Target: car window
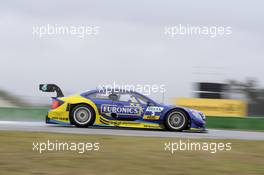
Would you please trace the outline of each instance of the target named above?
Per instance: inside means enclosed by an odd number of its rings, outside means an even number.
[[[120,94],[119,95],[119,101],[127,102],[134,103],[138,103],[138,102],[134,95],[127,93],[122,93]]]
[[[147,105],[148,101],[148,99],[140,95],[136,95],[136,97],[141,104]]]
[[[86,97],[93,99],[105,100],[109,100],[109,95],[110,94],[97,92],[95,93],[90,94]]]

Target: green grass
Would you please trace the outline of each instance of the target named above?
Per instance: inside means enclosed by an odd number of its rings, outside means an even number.
[[[18,132],[0,132],[0,174],[7,175],[26,175],[30,174],[41,175],[51,174],[58,175],[88,174],[127,175],[151,174],[156,175],[165,174],[169,174],[173,175],[178,174],[184,175],[188,174],[221,175],[231,174],[238,175],[260,175],[264,174],[264,141],[217,140],[188,140],[194,142],[232,142],[232,151],[224,151],[213,154],[209,152],[199,151],[178,151],[173,154],[164,151],[164,142],[178,142],[179,138],[159,138],[114,136],[92,135],[65,134]],[[100,151],[94,152],[88,152],[84,154],[79,154],[75,152],[45,152],[41,154],[32,150],[32,142],[47,142],[48,139],[52,141],[69,142],[100,142]],[[180,140],[187,141],[185,138]]]
[[[208,128],[212,128],[227,129],[234,129],[245,130],[249,130],[264,131],[264,117],[254,118],[246,117],[242,118],[236,117],[207,117],[207,123],[206,123]]]

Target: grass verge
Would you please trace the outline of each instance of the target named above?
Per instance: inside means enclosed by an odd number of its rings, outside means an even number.
[[[206,123],[208,128],[228,129],[249,130],[260,131],[264,131],[264,117],[255,118],[245,117],[247,118],[231,117],[207,117],[207,123]]]
[[[260,175],[264,174],[264,146],[263,148],[264,141],[217,140],[189,140],[189,142],[221,142],[225,143],[232,142],[232,151],[218,152],[214,154],[207,151],[178,151],[173,154],[164,151],[164,142],[178,142],[179,138],[159,138],[110,136],[96,135],[60,134],[31,132],[0,132],[0,174],[11,175],[15,174],[26,175],[30,174],[43,175],[48,174],[61,175],[84,174],[105,174],[110,175],[151,174],[155,175],[166,174],[172,175],[179,174],[183,175],[188,174],[220,175],[224,174],[255,175]],[[66,142],[100,142],[100,151],[89,152],[82,154],[75,152],[45,152],[41,154],[32,150],[32,142],[47,142],[47,140]],[[180,140],[188,142],[185,138]]]

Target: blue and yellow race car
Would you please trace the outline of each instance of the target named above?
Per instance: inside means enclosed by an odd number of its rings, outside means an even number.
[[[54,84],[41,84],[39,88],[44,92],[56,92],[58,97],[52,97],[52,105],[46,117],[46,123],[69,125],[74,125],[78,127],[101,126],[123,127],[138,128],[163,129],[171,131],[178,131],[194,129],[205,130],[206,116],[201,112],[183,107],[161,104],[154,101],[148,97],[134,91],[130,91],[119,89],[98,89],[66,97],[65,98],[60,88]]]

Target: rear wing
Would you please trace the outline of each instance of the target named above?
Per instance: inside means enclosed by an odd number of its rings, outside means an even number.
[[[59,87],[55,84],[40,84],[39,86],[39,90],[43,92],[56,92],[58,98],[59,97],[64,97],[64,95]]]

